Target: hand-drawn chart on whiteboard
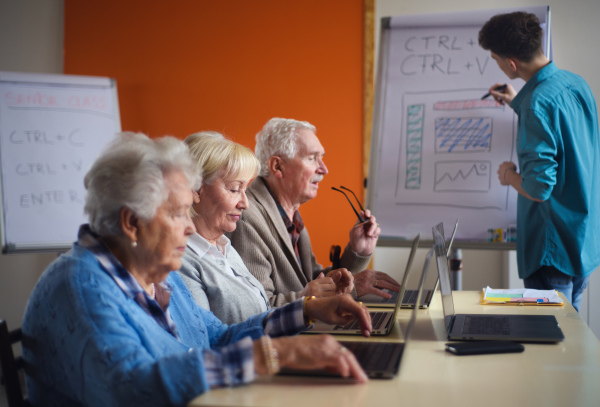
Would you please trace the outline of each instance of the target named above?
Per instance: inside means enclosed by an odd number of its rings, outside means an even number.
[[[515,138],[512,111],[490,98],[481,101],[482,90],[460,90],[406,93],[402,97],[403,124],[398,151],[398,166],[395,191],[395,202],[400,205],[413,204],[476,209],[491,208],[501,210],[508,210],[509,189],[497,183],[496,170],[502,157],[511,161]]]
[[[383,21],[378,62],[378,74],[368,187],[368,205],[377,217],[384,237],[410,237],[418,233],[430,237],[432,226],[440,221],[451,225],[459,217],[458,239],[487,240],[487,229],[505,228],[516,223],[517,191],[499,183],[497,171],[503,161],[518,161],[515,151],[517,118],[511,107],[497,102],[491,97],[481,99],[494,84],[510,83],[517,91],[525,84],[521,79],[509,80],[488,52],[478,45],[478,33],[483,24],[493,15],[516,10],[486,10],[481,11],[430,15],[392,17]],[[548,6],[522,8],[535,13],[544,24],[547,20]]]

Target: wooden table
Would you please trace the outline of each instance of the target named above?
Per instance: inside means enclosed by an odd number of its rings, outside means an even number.
[[[545,407],[600,406],[600,342],[570,304],[566,302],[564,307],[545,306],[483,306],[479,304],[480,293],[473,291],[454,292],[455,309],[457,313],[516,314],[546,314],[555,315],[567,339],[557,344],[526,344],[524,353],[466,356],[455,356],[444,351],[446,339],[439,291],[434,297],[430,309],[420,310],[414,331],[405,351],[398,376],[391,380],[372,380],[362,385],[336,379],[285,377],[262,378],[247,386],[214,390],[192,400],[191,406],[283,406],[287,407],[348,406],[396,406],[405,405],[446,407],[451,406],[514,406]],[[389,336],[367,339],[378,341],[401,341],[402,331],[408,321],[410,310],[399,310],[398,323]]]

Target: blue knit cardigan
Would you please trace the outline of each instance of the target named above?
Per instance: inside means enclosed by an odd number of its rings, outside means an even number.
[[[197,306],[178,273],[171,273],[166,281],[173,287],[169,308],[170,314],[178,330],[179,340],[164,330],[118,287],[114,280],[102,269],[95,256],[89,251],[75,244],[72,250],[56,259],[42,275],[29,300],[23,323],[23,353],[26,363],[26,377],[29,397],[34,405],[78,406],[83,405],[112,406],[125,406],[184,405],[196,396],[208,390],[203,353],[203,349],[220,347],[237,341],[245,337],[257,338],[263,335],[263,323],[266,313],[254,316],[242,323],[230,326],[224,324],[211,313]]]

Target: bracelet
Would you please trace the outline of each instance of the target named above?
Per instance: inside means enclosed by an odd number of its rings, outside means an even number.
[[[278,353],[274,346],[273,346],[271,337],[267,335],[260,337],[261,345],[267,370],[267,374],[272,375],[278,373],[280,369],[279,362],[279,358]]]
[[[316,299],[316,297],[314,296],[305,296],[303,300],[303,308],[304,318],[307,326],[309,326],[316,322],[308,318],[306,311],[306,305],[308,301]]]

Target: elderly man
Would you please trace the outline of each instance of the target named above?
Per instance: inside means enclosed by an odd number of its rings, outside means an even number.
[[[324,296],[335,295],[335,283],[326,275],[329,270],[318,264],[312,251],[309,236],[298,210],[301,205],[317,196],[318,184],[328,172],[323,160],[325,151],[316,135],[316,128],[309,123],[290,119],[272,118],[257,135],[255,152],[261,164],[261,172],[246,190],[250,207],[243,212],[234,232],[228,234],[232,244],[241,256],[249,270],[263,285],[272,305],[279,306],[306,295]],[[367,209],[364,215],[369,222],[355,225],[350,229],[350,240],[341,257],[340,265],[353,273],[355,289],[352,294],[356,296],[372,293],[387,298],[391,296],[382,289],[400,290],[398,283],[387,274],[365,269],[375,247],[380,230],[374,218]]]

